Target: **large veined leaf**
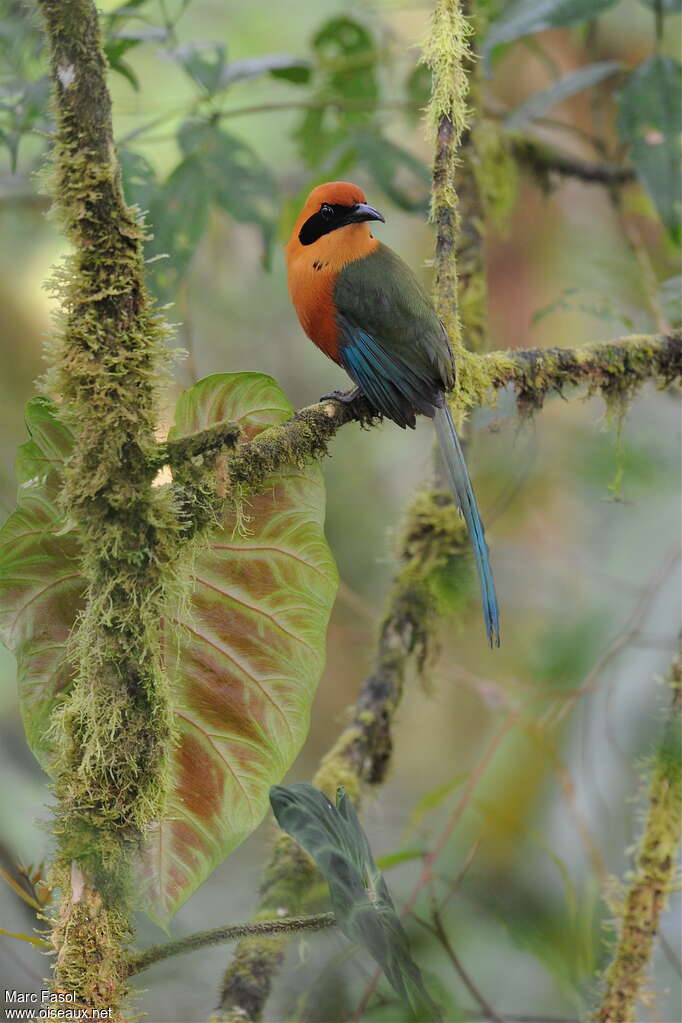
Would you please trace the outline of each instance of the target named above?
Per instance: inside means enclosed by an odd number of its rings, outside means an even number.
[[[251,499],[246,507],[248,534],[241,536],[231,513],[195,565],[195,582],[190,613],[181,620],[180,673],[175,704],[180,739],[174,757],[174,786],[168,818],[159,825],[144,851],[144,875],[153,915],[167,919],[203,880],[259,824],[267,808],[269,787],[285,775],[307,735],[311,702],[324,664],[326,627],[337,584],[337,572],[323,534],[324,492],[321,472],[316,466],[300,469],[292,467],[272,476],[267,490]],[[224,419],[239,422],[247,438],[289,417],[293,410],[275,381],[263,375],[246,373],[209,376],[183,395],[178,403],[174,436],[184,436]]]
[[[36,397],[26,408],[26,423],[31,439],[19,449],[16,468],[19,485],[17,507],[0,530],[0,638],[16,657],[21,710],[28,743],[44,765],[48,748],[45,736],[45,725],[55,698],[69,682],[70,671],[65,652],[65,644],[82,601],[84,582],[79,573],[78,548],[73,532],[68,532],[56,501],[63,464],[71,449],[72,435],[55,417],[52,402]]]
[[[441,1013],[425,988],[419,968],[412,958],[406,933],[397,914],[386,882],[373,857],[368,840],[360,824],[353,806],[342,788],[337,791],[336,807],[321,791],[306,783],[298,783],[288,786],[273,786],[270,801],[279,825],[312,856],[329,885],[331,901],[338,925],[347,937],[362,944],[381,966],[395,991],[405,1000],[420,1023],[442,1019]]]
[[[651,197],[663,222],[675,241],[679,241],[682,206],[680,194],[680,179],[682,171],[682,142],[680,136],[680,122],[682,118],[682,64],[671,57],[654,56],[643,62],[629,75],[620,93],[619,100],[618,129],[621,139],[630,146],[630,155],[640,181]]]
[[[248,500],[240,511],[248,527],[239,531],[232,512],[212,534],[210,546],[195,559],[193,595],[185,612],[167,625],[167,662],[171,671],[178,742],[173,752],[171,793],[166,817],[152,828],[142,854],[140,876],[146,907],[155,918],[167,920],[212,871],[259,823],[267,809],[269,786],[281,780],[306,738],[311,701],[323,667],[326,629],[337,581],[336,569],[323,535],[324,487],[318,467],[273,473],[266,490]],[[58,421],[53,403],[38,399],[30,404],[26,416],[32,439],[19,451],[19,504],[0,532],[0,636],[17,657],[27,740],[49,771],[45,727],[56,697],[71,681],[64,647],[81,605],[84,585],[79,573],[77,537],[64,521],[56,502],[62,465],[73,443],[69,430]],[[213,376],[203,381],[179,398],[174,435],[181,436],[224,419],[239,421],[247,439],[291,416],[292,409],[281,390],[269,376],[248,373]]]

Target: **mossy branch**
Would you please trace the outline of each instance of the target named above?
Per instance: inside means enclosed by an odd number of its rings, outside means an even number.
[[[508,143],[512,154],[519,164],[524,167],[546,188],[550,185],[552,175],[577,179],[584,182],[608,186],[624,185],[636,179],[634,168],[624,165],[586,161],[561,152],[543,143],[526,137],[512,136]]]
[[[636,1001],[645,981],[661,916],[665,909],[674,879],[682,830],[682,654],[678,654],[667,681],[672,690],[670,708],[663,735],[652,765],[648,797],[648,811],[636,854],[634,870],[624,899],[614,956],[605,977],[605,990],[600,1007],[593,1018],[601,1023],[632,1023],[636,1018]]]
[[[127,976],[135,975],[166,959],[218,944],[226,943],[248,937],[258,937],[282,934],[289,935],[306,931],[316,931],[336,926],[336,919],[333,913],[329,912],[314,915],[267,920],[241,924],[228,925],[192,934],[186,937],[151,947],[140,953],[129,958],[126,965]]]
[[[194,458],[218,455],[226,449],[235,448],[242,431],[237,423],[225,421],[213,425],[205,429],[183,437],[169,440],[159,445],[153,455],[152,464],[159,468],[167,464],[171,466],[183,466]]]
[[[515,389],[520,412],[527,413],[539,410],[552,391],[563,395],[566,387],[585,386],[589,393],[600,392],[608,403],[630,400],[638,388],[648,381],[662,388],[682,377],[682,332],[676,331],[668,335],[635,335],[579,347],[499,351],[484,355],[463,351],[458,360],[460,374],[466,381],[456,398],[463,410],[491,403],[495,391],[510,385]],[[260,486],[270,473],[288,464],[300,464],[327,454],[329,442],[340,428],[350,422],[361,422],[367,426],[379,421],[363,397],[347,405],[331,399],[302,409],[284,424],[265,430],[252,441],[237,445],[230,457],[227,470],[232,483],[251,488]],[[153,457],[154,466],[167,459],[177,465],[187,451],[193,457],[214,451],[217,445],[234,443],[234,424],[225,424],[205,433],[186,438],[187,450],[174,441],[172,453],[163,445]]]

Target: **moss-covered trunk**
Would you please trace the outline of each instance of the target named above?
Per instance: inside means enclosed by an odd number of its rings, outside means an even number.
[[[53,721],[57,854],[52,873],[61,893],[52,936],[57,958],[55,982],[91,1006],[120,1012],[124,995],[123,946],[130,933],[128,896],[130,859],[147,824],[162,812],[171,735],[170,700],[162,659],[160,630],[174,558],[175,516],[162,491],[152,488],[158,386],[164,363],[164,330],[145,293],[141,226],[123,199],[112,134],[111,113],[96,7],[88,0],[39,0],[49,45],[57,124],[54,151],[53,195],[59,217],[75,251],[57,282],[63,313],[48,379],[77,438],[62,492],[63,509],[80,530],[83,572],[88,582],[86,605],[72,639],[73,681]]]

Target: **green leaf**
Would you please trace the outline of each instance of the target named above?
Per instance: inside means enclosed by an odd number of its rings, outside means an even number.
[[[271,806],[281,828],[293,837],[313,858],[329,885],[332,906],[339,926],[348,938],[363,945],[381,966],[393,988],[410,1006],[419,1021],[442,1019],[440,1012],[426,990],[418,967],[411,956],[407,937],[396,911],[386,883],[373,858],[368,841],[351,803],[343,789],[339,788],[335,807],[323,793],[305,782],[285,786],[273,786],[270,795]]]
[[[377,184],[398,207],[409,212],[426,212],[429,207],[431,174],[427,167],[415,156],[407,150],[389,140],[379,132],[365,129],[360,129],[352,134],[352,141],[357,150],[358,162],[367,169]]]
[[[549,87],[533,94],[508,115],[505,121],[505,129],[509,131],[518,131],[528,123],[542,116],[552,107],[566,99],[587,89],[612,76],[623,68],[619,61],[605,61],[587,65],[565,75]]]
[[[65,652],[65,644],[82,602],[85,585],[80,575],[79,553],[74,534],[67,530],[57,499],[63,465],[71,446],[71,434],[56,418],[53,403],[36,397],[26,407],[26,423],[31,439],[19,449],[16,468],[19,485],[17,507],[0,530],[0,638],[16,656],[21,710],[28,743],[44,766],[48,747],[45,735],[47,721],[53,701],[69,682],[70,671]]]
[[[151,206],[155,195],[159,187],[154,169],[146,158],[140,154],[123,147],[118,150],[119,163],[121,168],[123,188],[126,201],[130,204],[138,206],[141,211],[147,211]]]
[[[429,812],[441,805],[446,798],[461,785],[468,775],[466,771],[457,774],[452,778],[429,791],[422,796],[415,805],[411,813],[408,828],[411,830],[415,829]]]
[[[243,537],[232,505],[194,562],[191,599],[167,630],[178,743],[173,752],[171,788],[167,816],[152,829],[143,850],[138,873],[146,907],[154,918],[166,921],[228,854],[258,826],[267,808],[269,787],[285,775],[306,737],[312,700],[324,663],[326,629],[337,583],[336,569],[323,535],[324,486],[318,466],[286,469],[272,475],[264,492],[251,497],[242,512],[248,516],[249,535]],[[48,721],[56,700],[72,680],[64,648],[84,600],[77,538],[63,518],[56,501],[63,465],[73,444],[70,431],[59,422],[52,402],[35,398],[26,411],[31,440],[19,450],[19,506],[0,531],[0,636],[17,657],[22,707],[29,744],[49,771]],[[180,397],[173,434],[180,437],[225,419],[241,422],[246,440],[283,421],[294,411],[273,379],[253,373],[210,376]]]
[[[416,859],[423,859],[429,850],[423,847],[410,847],[390,853],[378,858],[376,862],[379,869],[383,870],[387,870],[406,862],[412,861]]]
[[[272,54],[266,56],[244,59],[230,62],[224,69],[220,83],[220,88],[227,88],[235,82],[269,75],[287,80],[297,84],[304,84],[310,80],[311,72],[310,62],[303,59],[281,54]]]
[[[518,0],[506,8],[502,16],[493,22],[483,43],[481,50],[484,61],[488,63],[492,50],[498,45],[511,42],[524,36],[537,33],[553,27],[563,27],[591,20],[614,5],[619,0]]]
[[[281,67],[271,68],[270,73],[272,77],[288,81],[293,84],[308,84],[311,78],[311,69],[309,64],[303,62]]]
[[[185,122],[180,129],[178,139],[183,152],[200,163],[205,186],[211,199],[239,222],[254,224],[260,228],[264,242],[266,262],[269,254],[277,213],[277,185],[268,168],[248,145],[238,138],[225,132],[213,123],[198,120]]]
[[[418,63],[410,73],[406,81],[406,91],[409,98],[416,104],[422,106],[426,106],[431,96],[432,90],[432,74],[430,68],[426,65],[422,63]]]
[[[374,104],[379,100],[379,82],[377,72],[377,52],[373,37],[365,26],[345,15],[328,20],[313,38],[312,44],[318,67],[318,87],[313,98],[321,105],[307,110],[294,134],[302,157],[311,168],[317,168],[332,150],[346,141],[350,129],[354,126],[370,122],[374,116]]]
[[[154,235],[146,244],[145,251],[147,258],[163,257],[154,266],[151,281],[155,292],[161,300],[168,301],[173,298],[206,228],[209,202],[209,187],[201,160],[192,155],[182,160],[172,173],[161,189],[155,191],[148,208],[148,219]]]
[[[225,69],[225,47],[218,44],[195,43],[182,45],[166,51],[167,56],[179,63],[191,77],[211,95],[222,86]]]
[[[113,37],[106,41],[104,48],[105,55],[111,69],[120,74],[128,80],[135,91],[139,91],[139,80],[129,64],[123,60],[124,54],[130,49],[140,44],[140,39],[134,39]]]
[[[682,119],[682,64],[670,57],[654,56],[640,64],[628,77],[619,95],[618,132],[623,142],[630,146],[630,156],[640,182],[651,197],[664,224],[675,242],[679,242],[681,236],[680,225],[681,212],[680,181],[682,170],[682,143],[680,137],[680,123]]]

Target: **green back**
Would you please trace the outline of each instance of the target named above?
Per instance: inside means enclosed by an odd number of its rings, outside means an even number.
[[[378,248],[366,258],[348,264],[337,277],[334,294],[336,308],[347,321],[372,336],[388,356],[394,355],[429,377],[443,390],[449,390],[454,384],[454,360],[445,332],[427,295],[412,271],[398,255],[385,245],[379,244]]]

